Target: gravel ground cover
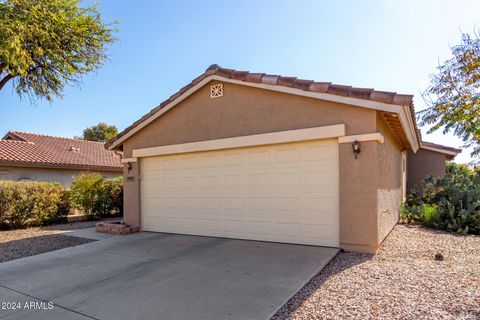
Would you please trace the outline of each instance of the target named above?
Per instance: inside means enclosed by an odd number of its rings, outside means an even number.
[[[288,319],[480,319],[480,237],[459,235],[413,226],[397,225],[384,242],[376,256],[357,253],[341,253],[320,273],[316,276],[273,316],[273,320]],[[438,261],[434,259],[437,252],[443,253],[444,261]]]
[[[64,231],[96,226],[94,221],[87,221],[37,228],[31,228],[14,230],[0,231],[0,263],[11,260],[42,253],[87,243],[95,240],[65,235],[61,235]]]

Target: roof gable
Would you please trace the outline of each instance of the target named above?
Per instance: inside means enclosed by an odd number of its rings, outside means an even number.
[[[211,65],[204,73],[145,115],[124,130],[106,144],[109,149],[114,149],[118,147],[127,139],[210,81],[216,80],[281,92],[309,97],[322,100],[332,101],[345,104],[384,111],[396,114],[399,125],[406,137],[412,150],[416,151],[419,146],[419,138],[417,134],[413,105],[412,95],[407,95],[390,92],[379,91],[372,89],[338,85],[327,82],[316,82],[312,80],[299,79],[295,77],[285,77],[260,73],[253,73],[246,71],[238,71],[231,69],[222,68],[217,65]]]

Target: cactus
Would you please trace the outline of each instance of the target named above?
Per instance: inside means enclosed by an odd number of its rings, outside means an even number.
[[[409,222],[414,222],[437,228],[459,233],[467,233],[480,234],[480,170],[474,171],[467,168],[453,164],[448,164],[447,172],[443,178],[437,178],[430,176],[425,177],[423,185],[424,194],[420,196],[417,191],[411,192],[402,208],[402,220]]]

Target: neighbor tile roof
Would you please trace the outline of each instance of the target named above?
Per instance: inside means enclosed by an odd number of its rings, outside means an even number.
[[[449,160],[453,160],[456,156],[457,155],[462,152],[462,149],[459,149],[442,145],[437,144],[430,142],[422,141],[421,146],[422,147],[427,147],[434,148],[440,151],[437,152],[445,153],[446,159]]]
[[[153,116],[156,112],[165,107],[188,90],[207,77],[214,75],[225,78],[254,83],[260,83],[295,88],[300,90],[323,93],[360,99],[369,100],[385,103],[410,106],[413,120],[416,126],[415,114],[413,106],[413,95],[399,94],[394,92],[380,91],[368,88],[359,88],[350,86],[334,84],[330,82],[316,82],[312,80],[301,79],[294,77],[287,77],[262,73],[254,73],[247,71],[239,71],[232,69],[223,68],[215,64],[208,67],[206,71],[176,93],[129,126],[114,138],[106,143],[106,147],[110,146],[137,126],[144,121]]]
[[[436,148],[439,149],[456,153],[458,154],[458,153],[462,152],[462,149],[455,148],[446,146],[433,143],[432,142],[422,141],[422,145],[428,147]]]
[[[0,164],[16,165],[42,167],[52,167],[91,170],[121,171],[122,165],[120,161],[120,156],[113,152],[105,149],[104,143],[36,134],[11,131],[5,135],[4,139],[0,140]]]

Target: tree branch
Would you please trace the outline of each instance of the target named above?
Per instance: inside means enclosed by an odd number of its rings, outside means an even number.
[[[14,76],[10,74],[8,74],[1,80],[0,81],[0,90],[2,90],[2,89],[7,82],[13,78],[14,78]]]

